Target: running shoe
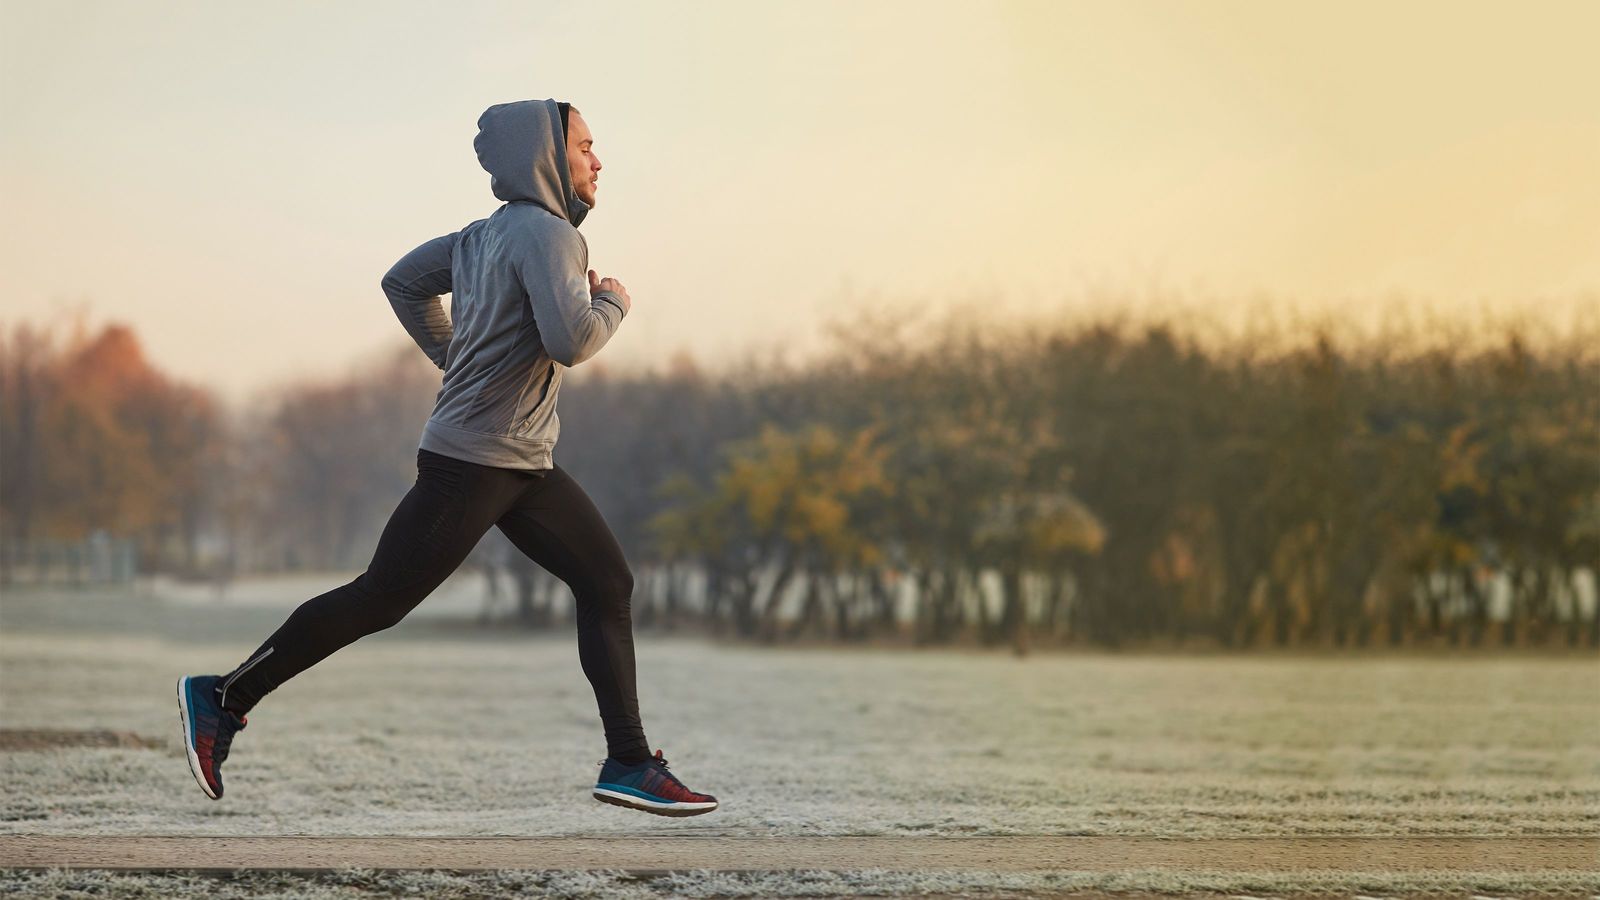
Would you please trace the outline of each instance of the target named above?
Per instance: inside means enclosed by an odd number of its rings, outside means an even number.
[[[630,766],[610,757],[600,762],[601,772],[593,791],[594,798],[602,802],[660,815],[680,817],[709,813],[719,806],[714,796],[689,790],[668,768],[667,761],[658,748],[651,759]]]
[[[214,800],[224,795],[220,766],[226,760],[234,734],[246,726],[247,719],[221,707],[216,701],[214,687],[221,679],[220,675],[184,676],[176,683],[184,742],[191,772],[208,797]]]

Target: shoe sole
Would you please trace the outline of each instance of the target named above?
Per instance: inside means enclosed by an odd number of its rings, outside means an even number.
[[[208,797],[214,800],[220,799],[220,794],[213,792],[203,775],[193,741],[193,723],[188,702],[187,683],[191,676],[184,676],[178,680],[177,691],[180,713],[180,721],[189,767],[194,778]]]
[[[719,802],[679,802],[651,801],[639,797],[601,788],[595,788],[592,793],[595,799],[604,803],[654,814],[673,817],[684,817],[704,814],[716,810],[719,806]]]

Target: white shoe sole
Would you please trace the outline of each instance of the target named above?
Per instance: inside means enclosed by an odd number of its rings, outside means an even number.
[[[654,801],[617,791],[597,787],[593,789],[593,797],[601,802],[660,815],[678,817],[698,815],[711,812],[718,808],[719,802],[668,802]]]

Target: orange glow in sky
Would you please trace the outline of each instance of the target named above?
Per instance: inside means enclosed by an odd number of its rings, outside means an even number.
[[[366,354],[407,341],[377,284],[390,264],[414,245],[488,215],[497,206],[471,149],[477,115],[489,104],[523,98],[567,98],[582,107],[606,167],[597,207],[584,224],[595,269],[627,283],[635,308],[601,358],[610,366],[657,365],[682,348],[711,364],[757,346],[814,342],[820,325],[861,307],[939,308],[981,294],[1002,314],[1044,316],[1106,302],[1104,290],[1163,291],[1226,307],[1256,293],[1334,309],[1365,310],[1398,296],[1437,307],[1476,301],[1540,312],[1593,301],[1600,274],[1600,3],[957,2],[312,4],[116,4],[6,1],[0,8],[0,262],[6,272],[0,319],[47,319],[77,305],[136,327],[157,365],[235,395],[294,375],[341,372]]]

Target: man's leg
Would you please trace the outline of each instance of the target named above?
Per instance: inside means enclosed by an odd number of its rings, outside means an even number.
[[[535,477],[528,473],[479,465],[419,449],[417,481],[389,518],[367,570],[352,581],[302,603],[276,632],[232,672],[216,684],[218,705],[241,716],[277,686],[359,638],[395,625],[456,569],[496,520],[500,518]]]
[[[586,492],[566,471],[557,466],[528,488],[519,501],[503,514],[496,524],[522,553],[565,582],[575,594],[580,665],[595,692],[610,757],[630,764],[649,759],[649,746],[641,722],[637,695],[631,613],[633,576],[617,540]]]
[[[602,762],[592,794],[597,801],[660,815],[687,816],[710,813],[720,806],[716,796],[691,790],[669,769],[661,750],[652,758],[639,716],[631,621],[632,575],[616,539],[589,497],[569,474],[557,466],[530,488],[497,524],[522,552],[567,583],[575,591],[580,661],[597,699],[610,757]]]

